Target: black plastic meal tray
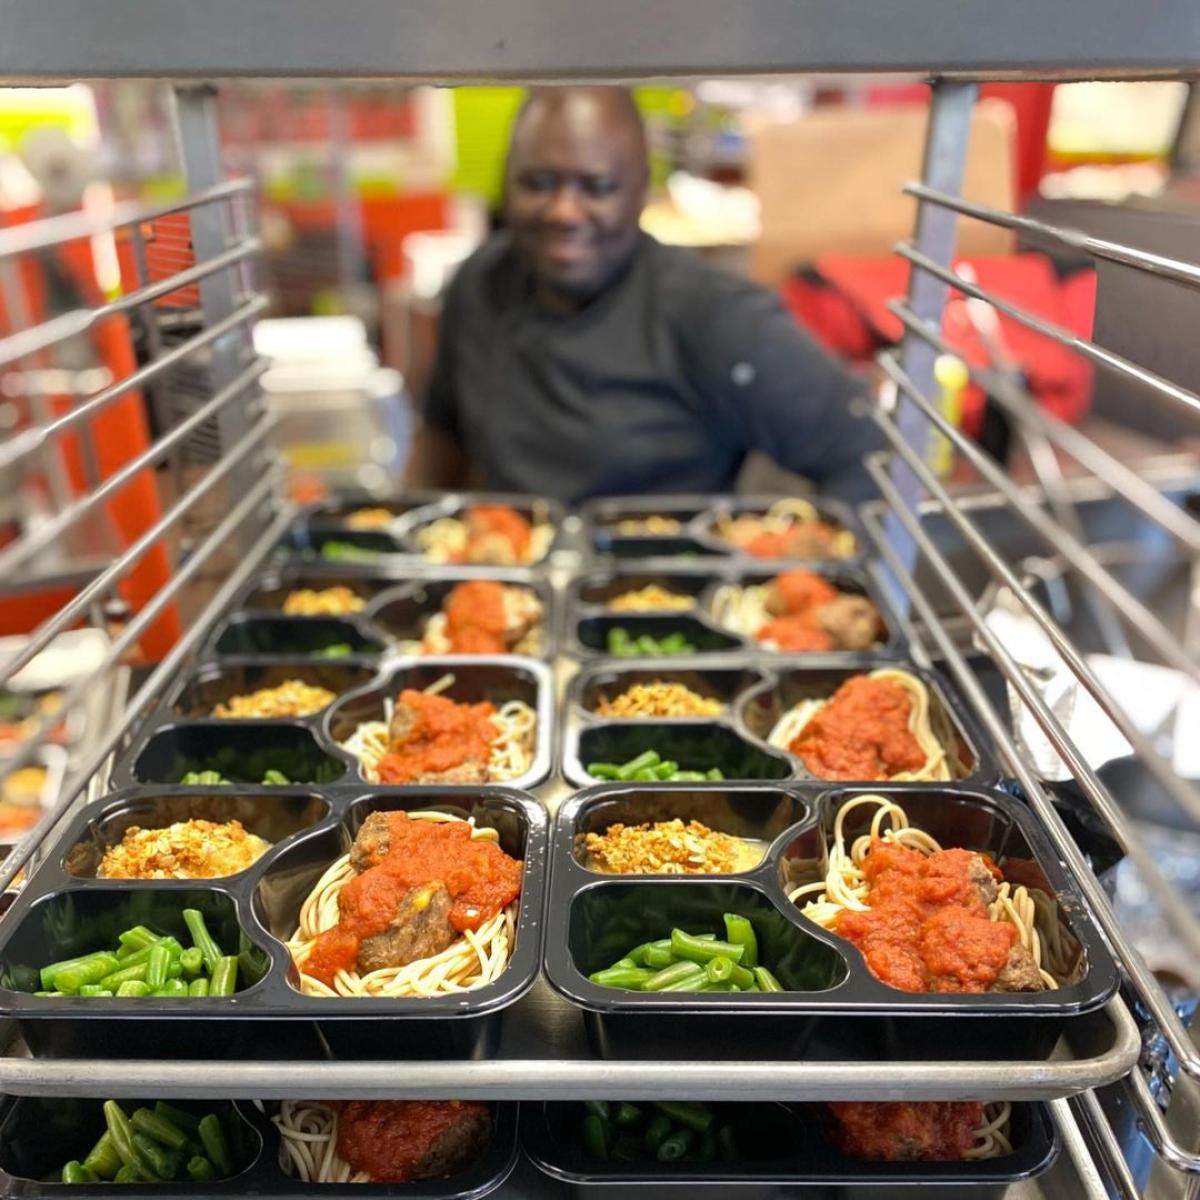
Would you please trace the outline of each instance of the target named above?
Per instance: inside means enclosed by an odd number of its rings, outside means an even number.
[[[113,786],[176,785],[188,772],[215,770],[238,785],[258,785],[269,768],[279,771],[292,783],[302,785],[345,785],[360,789],[367,786],[359,760],[341,745],[361,722],[384,719],[386,703],[407,687],[421,690],[449,674],[455,681],[441,694],[460,702],[491,701],[498,709],[506,700],[521,699],[537,711],[536,739],[530,769],[518,778],[502,782],[520,789],[538,786],[551,772],[555,748],[555,706],[549,665],[539,660],[513,655],[423,655],[392,659],[383,668],[361,659],[314,661],[306,658],[238,657],[201,663],[168,692],[117,760],[111,775]],[[322,684],[337,693],[336,699],[318,713],[292,718],[214,718],[209,715],[217,702],[295,677]]]
[[[585,770],[589,762],[624,763],[650,748],[687,770],[721,769],[727,781],[798,779],[824,788],[833,784],[813,776],[799,757],[768,743],[769,733],[780,716],[803,698],[830,696],[845,679],[881,668],[901,668],[925,682],[931,694],[931,710],[942,717],[953,731],[955,750],[966,768],[955,782],[994,786],[1002,776],[985,737],[952,683],[940,674],[882,654],[797,655],[745,655],[717,659],[700,655],[608,660],[586,664],[569,682],[563,718],[562,772],[568,781],[582,787],[598,782]],[[695,718],[601,718],[594,710],[598,695],[614,696],[634,684],[655,681],[683,683],[701,694],[721,701],[725,708],[716,716]],[[927,784],[897,782],[891,786],[919,789]]]
[[[503,1011],[529,989],[538,975],[545,880],[546,812],[540,803],[516,789],[490,785],[478,788],[134,788],[88,804],[53,848],[0,924],[0,1016],[15,1018],[34,1055],[53,1057],[324,1057],[487,1057],[495,1046]],[[503,850],[524,862],[516,939],[508,967],[496,981],[472,991],[430,998],[316,998],[302,995],[296,985],[298,976],[284,942],[294,931],[301,903],[328,866],[348,849],[356,831],[369,812],[438,808],[497,828]],[[199,907],[220,946],[233,950],[244,931],[264,977],[228,998],[156,999],[37,997],[37,967],[116,944],[118,932],[140,923],[189,943],[180,913],[184,907]],[[241,820],[248,830],[276,843],[256,864],[238,875],[214,880],[135,881],[95,879],[101,848],[118,840],[129,825],[164,825],[194,817]]]
[[[610,629],[621,626],[634,637],[643,632],[657,638],[681,632],[700,654],[759,654],[772,658],[806,658],[810,652],[782,652],[771,649],[747,635],[731,630],[721,623],[712,610],[718,589],[725,585],[746,586],[768,582],[788,567],[772,567],[770,563],[750,566],[740,559],[712,565],[651,569],[642,566],[598,567],[579,575],[568,587],[565,607],[564,650],[584,660],[608,656],[607,639]],[[870,653],[902,654],[907,647],[894,612],[874,578],[863,566],[852,563],[828,563],[811,569],[845,594],[867,596],[879,611],[885,633]],[[617,596],[652,585],[696,598],[693,609],[623,612],[610,610],[607,603]],[[821,657],[833,658],[860,653],[853,651],[822,651]]]
[[[280,1164],[280,1137],[271,1119],[250,1102],[170,1100],[173,1105],[198,1114],[216,1112],[222,1117],[239,1171],[227,1179],[207,1183],[173,1182],[138,1186],[135,1193],[163,1200],[198,1200],[211,1196],[231,1197],[266,1196],[286,1200],[335,1195],[397,1196],[407,1200],[477,1200],[501,1187],[512,1171],[519,1155],[519,1115],[517,1103],[493,1103],[493,1134],[475,1161],[448,1178],[408,1183],[336,1185],[303,1183]],[[101,1100],[54,1097],[10,1097],[0,1108],[0,1194],[22,1200],[62,1196],[127,1196],[130,1186],[113,1184],[63,1185],[59,1181],[62,1164],[74,1158],[82,1161],[104,1129]],[[140,1106],[153,1107],[155,1097],[119,1101],[128,1114]]]
[[[521,1107],[522,1144],[526,1154],[540,1170],[563,1186],[565,1194],[583,1200],[620,1200],[624,1197],[719,1197],[734,1193],[742,1200],[767,1200],[788,1196],[843,1200],[899,1200],[928,1194],[930,1188],[947,1197],[968,1196],[973,1200],[1002,1200],[1011,1184],[1038,1176],[1051,1166],[1060,1150],[1057,1132],[1043,1104],[1014,1103],[1009,1123],[1013,1153],[989,1160],[921,1163],[879,1163],[856,1160],[843,1155],[827,1138],[819,1105],[771,1103],[726,1103],[716,1105],[718,1122],[732,1126],[741,1156],[732,1163],[601,1161],[585,1154],[578,1129],[585,1111],[579,1102],[524,1103]]]
[[[700,559],[724,555],[746,562],[789,565],[801,561],[857,562],[863,560],[867,544],[862,528],[850,507],[837,501],[819,497],[806,496],[822,520],[853,533],[857,544],[855,554],[845,559],[828,560],[776,559],[753,559],[714,532],[718,517],[767,511],[782,495],[735,496],[731,495],[646,495],[600,498],[583,503],[580,510],[585,537],[594,554],[622,559]],[[620,520],[656,516],[672,517],[681,522],[677,534],[624,534],[617,529]]]
[[[1029,809],[1005,794],[949,784],[824,790],[792,782],[775,785],[601,785],[582,791],[558,808],[551,840],[552,869],[544,964],[549,983],[580,1010],[594,1051],[604,1057],[694,1057],[699,1048],[711,1056],[826,1059],[878,1057],[882,1060],[1042,1057],[1054,1046],[1066,1022],[1104,1005],[1118,987],[1118,972],[1069,877]],[[790,888],[821,878],[835,813],[846,799],[869,792],[883,794],[904,807],[910,820],[946,846],[988,851],[1001,866],[1018,863],[1059,899],[1058,928],[1064,940],[1063,987],[1034,993],[913,994],[876,980],[853,944],[809,922],[786,896]],[[788,990],[782,993],[649,993],[599,986],[587,978],[642,942],[668,936],[674,926],[692,933],[722,932],[722,913],[737,912],[751,920],[758,936],[761,960]],[[576,852],[577,836],[611,825],[675,819],[699,819],[716,830],[771,842],[763,861],[752,870],[732,876],[600,874],[585,868]],[[858,809],[846,821],[850,841],[866,828],[872,809]]]

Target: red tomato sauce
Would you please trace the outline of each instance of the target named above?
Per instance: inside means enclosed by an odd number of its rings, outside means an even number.
[[[416,718],[402,740],[392,740],[388,754],[381,759],[377,769],[380,782],[397,784],[411,782],[421,776],[447,772],[468,762],[488,763],[491,744],[499,734],[490,718],[496,710],[491,703],[460,704],[442,696],[406,689],[399,696],[399,703],[415,710]]]
[[[367,1173],[374,1182],[406,1182],[412,1179],[436,1140],[467,1118],[488,1113],[486,1104],[467,1101],[381,1101],[355,1100],[341,1103],[337,1147],[340,1155],[354,1171]]]
[[[784,612],[763,625],[754,635],[757,640],[773,642],[782,651],[819,652],[835,648],[833,638],[821,625],[817,615],[818,609],[838,598],[838,590],[820,576],[801,568],[781,573],[772,582],[772,586],[784,607]]]
[[[843,1152],[852,1157],[874,1161],[960,1161],[975,1144],[974,1132],[983,1122],[984,1105],[978,1101],[962,1102],[835,1102],[828,1105],[838,1125],[836,1140]]]
[[[874,839],[864,861],[864,874],[869,886],[868,911],[843,910],[833,928],[859,948],[873,974],[884,983],[908,992],[977,993],[987,991],[1006,963],[1019,933],[1010,923],[989,921],[986,904],[967,871],[973,860],[981,858],[997,880],[1001,874],[985,856],[961,849],[942,850],[931,855]]]
[[[339,893],[339,924],[320,935],[304,966],[304,972],[332,987],[337,971],[354,969],[361,940],[386,929],[399,909],[400,900],[413,888],[441,882],[453,900],[448,922],[455,931],[476,930],[514,900],[520,893],[522,864],[489,841],[472,839],[466,822],[440,823],[410,820],[404,811],[389,813],[389,852],[363,872],[354,876]]]
[[[888,779],[902,773],[919,770],[927,758],[908,726],[912,708],[911,696],[901,685],[890,680],[860,675],[846,679],[823,708],[807,723],[789,747],[821,779],[866,781]]]
[[[741,549],[752,557],[770,559],[793,557],[815,558],[814,547],[828,547],[832,542],[836,531],[833,526],[821,521],[814,521],[780,532],[762,531],[741,541]],[[797,552],[798,538],[803,538],[803,543]]]
[[[504,588],[502,584],[489,580],[471,580],[454,586],[444,605],[446,617],[446,633],[452,652],[485,654],[504,653],[506,649],[505,636]]]
[[[532,536],[532,526],[526,518],[511,507],[499,505],[476,505],[467,512],[468,544],[461,558],[472,560],[472,550],[481,542],[489,541],[498,535],[510,542],[515,562],[525,562],[529,558]]]

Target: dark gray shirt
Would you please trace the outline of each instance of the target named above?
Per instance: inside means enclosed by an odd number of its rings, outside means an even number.
[[[813,478],[825,493],[856,501],[871,491],[860,458],[880,442],[870,421],[851,415],[849,401],[863,389],[795,323],[771,291],[713,267],[693,253],[643,237],[625,273],[584,310],[567,316],[549,313],[535,300],[528,271],[517,261],[507,235],[496,235],[463,264],[448,293],[438,357],[424,412],[428,424],[457,438],[471,460],[478,487],[543,494],[571,503],[595,495],[729,492],[747,451],[758,448],[782,466]]]

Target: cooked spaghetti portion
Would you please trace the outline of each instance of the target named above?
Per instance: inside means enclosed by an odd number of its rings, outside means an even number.
[[[336,698],[336,694],[328,689],[293,679],[274,687],[264,688],[247,694],[231,696],[228,701],[214,705],[211,716],[224,719],[240,719],[253,718],[262,719],[306,716],[319,712]]]
[[[348,528],[358,531],[364,531],[385,530],[395,519],[395,514],[389,509],[382,507],[365,507],[351,512],[346,519],[346,524]]]
[[[903,808],[879,795],[863,795],[846,802],[837,813],[825,879],[789,890],[789,899],[804,902],[801,914],[858,946],[873,976],[903,991],[922,993],[1024,992],[1058,988],[1058,981],[1042,964],[1042,943],[1035,889],[1009,883],[988,855],[965,849],[943,849],[929,834],[910,825]],[[866,805],[876,807],[869,830],[846,848],[844,829],[847,814]],[[1049,961],[1058,959],[1057,946],[1049,946]],[[1053,905],[1053,898],[1042,894],[1041,903]],[[1057,941],[1057,923],[1047,935]]]
[[[159,828],[129,827],[120,842],[106,849],[97,871],[97,877],[113,879],[209,879],[236,874],[252,865],[270,848],[270,843],[246,830],[239,820],[217,823],[203,819],[190,819]]]
[[[822,520],[816,508],[809,502],[800,498],[788,498],[775,502],[764,514],[743,514],[733,517],[723,516],[715,523],[715,533],[749,556],[767,559],[844,559],[852,557],[857,552],[857,541],[852,533]]]
[[[547,520],[537,518],[532,522],[514,508],[501,505],[475,505],[467,510],[462,520],[452,517],[439,518],[418,529],[415,534],[419,548],[429,561],[443,563],[467,563],[483,565],[520,565],[540,561],[547,553],[553,538],[553,527]]]
[[[750,869],[760,863],[766,846],[718,831],[694,819],[687,822],[677,819],[634,825],[614,823],[601,833],[590,832],[583,836],[583,850],[588,867],[597,872],[619,874],[730,874]]]
[[[885,631],[877,608],[868,597],[841,592],[821,576],[801,568],[782,573],[768,583],[743,586],[727,584],[718,588],[712,600],[712,613],[726,629],[761,642],[765,647],[784,652],[865,651],[878,645]]]
[[[355,1100],[342,1102],[284,1101],[272,1119],[281,1136],[280,1166],[303,1182],[325,1184],[400,1183],[446,1178],[469,1166],[480,1154],[492,1135],[492,1115],[487,1104],[468,1101]]]
[[[392,708],[387,722],[375,721],[362,724],[342,746],[360,760],[364,777],[370,782],[388,784],[477,784],[515,779],[530,769],[536,742],[536,712],[521,700],[510,700],[498,709],[490,702],[458,703],[434,691],[403,690]]]
[[[497,979],[508,963],[514,936],[517,899],[521,889],[522,863],[500,849],[497,832],[441,812],[373,812],[362,825],[350,850],[328,868],[302,905],[297,930],[287,944],[300,973],[301,991],[315,996],[435,996],[472,989]]]
[[[444,601],[442,611],[429,617],[422,640],[411,647],[417,652],[429,654],[540,654],[544,646],[543,624],[544,610],[541,600],[531,588],[488,580],[471,580],[455,585]]]
[[[609,600],[606,607],[610,612],[621,612],[685,611],[695,607],[696,601],[692,596],[673,592],[657,584],[652,584],[622,593]]]
[[[595,707],[595,712],[600,716],[625,719],[636,718],[706,717],[719,714],[725,706],[718,700],[703,696],[680,682],[654,682],[634,684],[610,700],[601,693]]]
[[[656,514],[650,514],[646,516],[620,519],[615,526],[617,534],[623,536],[675,536],[682,530],[682,523],[677,518]]]
[[[1013,1152],[1008,1130],[1012,1108],[1007,1101],[987,1104],[976,1101],[942,1102],[833,1102],[827,1105],[835,1123],[834,1139],[842,1152],[853,1158],[882,1162],[953,1161],[989,1159]]]
[[[324,615],[345,615],[362,611],[367,603],[349,587],[339,585],[321,589],[302,588],[291,591],[285,598],[282,609],[285,615],[313,616]]]
[[[831,780],[877,781],[946,780],[968,772],[951,752],[958,742],[946,719],[932,717],[928,688],[916,675],[889,667],[846,679],[829,699],[804,700],[785,713],[769,734],[770,744],[798,756],[815,777]]]

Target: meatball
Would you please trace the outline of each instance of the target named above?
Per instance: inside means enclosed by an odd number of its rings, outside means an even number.
[[[1030,992],[1044,990],[1044,984],[1031,952],[1019,941],[1012,946],[1007,963],[1000,971],[989,990],[995,992]]]
[[[374,812],[368,816],[359,830],[350,852],[351,865],[356,873],[361,873],[377,865],[390,851],[390,825],[389,814],[385,812]]]
[[[362,939],[358,953],[359,972],[365,973],[390,967],[399,967],[420,959],[434,956],[449,947],[458,936],[448,921],[453,901],[443,883],[435,882],[412,889],[403,896],[387,930]]]
[[[878,612],[874,604],[864,596],[841,595],[819,609],[817,616],[821,626],[834,640],[837,648],[844,650],[868,650],[879,641],[880,621]]]

